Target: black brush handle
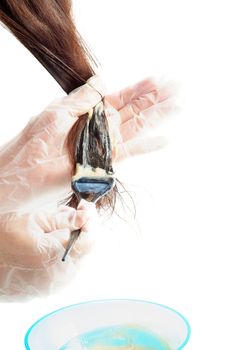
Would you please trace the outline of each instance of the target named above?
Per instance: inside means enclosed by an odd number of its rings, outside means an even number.
[[[62,258],[62,262],[63,260],[64,262],[67,255],[76,241],[79,236],[81,232],[81,229],[76,229],[78,230],[75,230],[71,232],[71,236],[70,238],[64,254]]]

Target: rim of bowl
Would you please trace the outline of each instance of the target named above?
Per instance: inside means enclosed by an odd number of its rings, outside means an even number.
[[[150,301],[138,299],[128,299],[118,298],[120,299],[114,298],[116,299],[106,299],[94,300],[86,301],[66,306],[58,309],[50,313],[49,313],[42,317],[33,324],[32,325],[28,330],[25,336],[24,340],[24,344],[26,348],[26,350],[34,350],[29,347],[29,336],[32,330],[36,327],[38,323],[42,322],[45,319],[52,316],[53,315],[67,309],[80,306],[85,304],[102,303],[120,301],[135,302],[139,302],[143,303],[150,304],[162,307],[175,313],[183,320],[186,326],[187,330],[187,335],[185,339],[181,345],[175,350],[180,350],[184,348],[184,347],[188,342],[190,338],[191,334],[191,328],[189,323],[187,319],[179,312],[172,308],[165,305]]]

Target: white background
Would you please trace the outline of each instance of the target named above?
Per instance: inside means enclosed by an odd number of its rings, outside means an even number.
[[[23,338],[28,327],[41,316],[63,306],[82,301],[109,298],[139,298],[165,304],[176,309],[185,315],[192,327],[192,337],[185,350],[202,349],[229,349],[231,342],[231,245],[230,241],[231,229],[232,176],[231,169],[232,132],[231,125],[231,90],[232,73],[230,1],[183,0],[135,1],[78,0],[75,9],[78,20],[78,27],[102,64],[102,74],[111,92],[153,74],[177,81],[180,86],[181,111],[156,131],[156,135],[167,135],[170,143],[166,148],[151,155],[136,158],[118,168],[119,176],[134,193],[134,197],[137,204],[137,222],[129,224],[116,220],[119,229],[112,229],[112,222],[108,222],[110,238],[85,261],[74,284],[59,295],[22,304],[0,304],[0,348],[6,350],[23,350]],[[44,106],[63,92],[37,61],[5,30],[0,29],[0,80],[0,114],[1,118],[0,145],[16,134],[27,122],[30,117],[39,113]]]

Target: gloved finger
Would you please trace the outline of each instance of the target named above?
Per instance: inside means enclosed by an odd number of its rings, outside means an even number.
[[[155,137],[151,138],[147,138],[145,139],[141,138],[133,139],[124,143],[118,144],[116,150],[115,158],[114,161],[118,162],[123,160],[129,157],[143,154],[150,153],[154,151],[164,147],[168,143],[167,138],[163,137]]]
[[[53,236],[54,237],[59,241],[62,246],[66,246],[67,243],[70,237],[70,229],[68,228],[63,228],[65,229],[60,229],[53,231],[49,233],[49,236]],[[46,236],[48,236],[47,234]]]
[[[95,204],[93,202],[89,202],[85,200],[82,199],[79,204],[77,210],[87,210],[89,216],[88,217],[89,219],[83,224],[82,229],[84,231],[94,228],[95,223],[98,221],[98,215]]]
[[[126,105],[121,109],[120,108],[119,112],[121,116],[122,123],[125,123],[136,115],[140,114],[149,109],[157,104],[170,99],[171,98],[175,95],[174,84],[170,82],[169,82],[156,87],[153,91],[148,91],[144,93],[141,94],[135,98],[134,98]],[[154,85],[155,87],[155,82]]]
[[[55,100],[53,103],[46,107],[47,111],[56,109],[56,111],[60,111],[65,109],[69,114],[70,116],[75,117],[83,114],[87,112],[91,109],[98,103],[100,102],[102,98],[105,94],[105,87],[100,77],[95,75],[88,79],[87,83],[78,88],[73,90],[69,95],[61,99]]]
[[[91,248],[95,239],[94,235],[88,232],[88,221],[91,221],[95,215],[96,211],[94,204],[82,200],[77,210],[69,207],[65,208],[63,207],[54,215],[51,213],[47,213],[47,219],[43,214],[36,217],[37,224],[43,228],[44,232],[50,234],[43,234],[38,241],[38,248],[42,257],[43,263],[47,262],[51,263],[52,259],[62,258],[62,257],[70,239],[70,235],[73,230],[81,229],[81,233],[70,251],[69,256],[76,259],[90,251]]]
[[[79,236],[75,243],[71,252],[70,251],[70,256],[76,259],[90,252],[94,245],[96,241],[97,237],[97,229],[99,222],[99,218],[97,213],[96,208],[94,203],[86,203],[86,201],[82,199],[78,207],[79,208],[87,207],[91,219],[86,221],[86,223],[82,226],[80,235]]]
[[[50,266],[54,263],[58,263],[60,264],[69,240],[69,233],[67,229],[57,230],[52,232],[48,235],[44,235],[39,239],[38,244],[38,248],[39,254],[35,260],[36,267],[43,266]],[[92,249],[96,240],[97,235],[95,231],[90,231],[86,232],[82,231],[81,232],[71,249],[66,257],[65,262],[61,262],[63,266],[69,268],[69,262],[77,263],[83,256],[89,253]]]
[[[153,92],[155,93],[157,89],[157,85],[154,77],[149,77],[131,86],[129,86],[120,91],[110,95],[106,95],[106,99],[115,109],[120,110],[128,104],[133,100],[135,100],[140,97],[147,93]]]
[[[22,134],[23,143],[24,143],[32,138],[45,131],[51,136],[55,132],[62,129],[64,133],[65,132],[70,129],[75,121],[68,112],[68,108],[59,109],[55,109],[52,104],[43,111],[38,115],[31,118],[25,128],[23,129]],[[65,97],[61,97],[64,99]]]
[[[82,231],[88,231],[91,227],[92,229],[93,222],[92,224],[93,220],[95,223],[98,219],[98,216],[95,204],[91,202],[88,202],[84,200],[81,200],[79,204],[78,209],[87,209],[88,211],[90,220],[87,220],[83,226],[81,227]],[[61,212],[66,212],[72,210],[76,213],[76,209],[70,207],[66,205],[61,205],[58,207],[58,211]]]
[[[91,206],[91,210],[89,210],[90,206],[89,203],[82,203],[78,208],[78,209],[74,211],[73,208],[70,208],[65,211],[58,211],[54,213],[44,212],[36,213],[34,216],[34,220],[35,224],[42,229],[44,233],[49,233],[61,229],[69,229],[70,231],[82,228],[87,222],[90,218],[92,210],[92,204]]]
[[[122,138],[124,142],[139,136],[141,136],[158,124],[163,118],[168,116],[172,112],[176,110],[175,105],[172,99],[168,99],[151,106],[142,112],[139,112],[139,114],[134,113],[133,117],[121,125],[120,130]]]
[[[105,111],[108,123],[109,128],[109,132],[112,148],[112,155],[114,159],[114,155],[116,148],[117,143],[122,141],[122,137],[120,133],[120,128],[121,120],[119,112],[106,101],[105,102]]]
[[[75,260],[86,254],[90,251],[93,246],[96,239],[96,234],[95,230],[97,219],[97,213],[94,204],[82,200],[79,205],[78,208],[79,211],[88,210],[89,220],[86,220],[84,225],[82,225],[80,233],[70,252],[69,251],[69,256]],[[53,231],[48,235],[43,236],[40,240],[40,251],[49,256],[50,261],[55,255],[56,257],[58,253],[61,259],[70,239],[70,235],[73,230],[73,226],[70,228],[60,229]],[[61,213],[73,212],[75,216],[75,209],[63,206],[59,211]],[[62,248],[58,244],[62,245],[63,250],[59,248]],[[55,238],[58,242],[54,241]],[[92,222],[92,225],[89,223]]]
[[[89,253],[92,249],[95,244],[97,238],[97,234],[96,229],[92,228],[87,230],[83,228],[82,227],[81,232],[73,246],[72,249],[69,254],[71,255],[69,256],[76,260]]]

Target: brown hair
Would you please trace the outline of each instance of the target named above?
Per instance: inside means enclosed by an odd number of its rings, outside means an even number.
[[[96,62],[87,47],[77,30],[72,18],[72,14],[71,10],[72,2],[68,0],[1,0],[0,5],[0,21],[6,25],[15,36],[38,60],[43,65],[59,84],[67,94],[76,88],[84,84],[89,78],[95,74]],[[90,166],[99,165],[107,171],[112,171],[112,155],[109,137],[107,120],[103,109],[101,116],[101,123],[94,121],[93,132],[96,147],[89,147],[89,152],[94,154],[89,154]],[[87,118],[87,114],[78,118],[77,122],[74,124],[67,137],[67,146],[74,173],[78,155],[78,152],[82,152],[82,133],[85,127]],[[115,186],[113,190],[97,202],[97,207],[114,208],[117,187]],[[67,205],[77,208],[80,199],[74,194],[68,199]],[[102,101],[104,104],[104,97]]]

